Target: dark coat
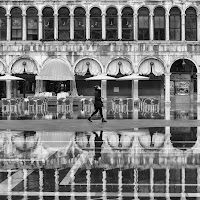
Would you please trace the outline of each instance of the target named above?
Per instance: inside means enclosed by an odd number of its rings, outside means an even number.
[[[95,95],[94,93],[95,98],[94,105],[95,108],[99,108],[103,107],[103,103],[101,99],[101,90],[97,89],[95,89]]]

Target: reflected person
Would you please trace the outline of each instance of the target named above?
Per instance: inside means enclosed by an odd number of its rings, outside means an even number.
[[[97,86],[94,86],[95,93],[94,94],[95,98],[94,102],[94,106],[95,110],[88,119],[91,123],[92,121],[92,116],[99,112],[102,120],[102,122],[108,122],[104,119],[102,110],[103,104],[101,96],[101,90],[100,86],[96,85]]]
[[[100,135],[99,136],[96,132],[92,132],[95,134],[94,144],[95,142],[95,154],[94,159],[98,161],[101,156],[101,150],[103,142],[102,136],[103,132],[104,131],[100,131]]]

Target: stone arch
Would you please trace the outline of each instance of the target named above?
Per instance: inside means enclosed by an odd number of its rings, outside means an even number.
[[[21,56],[16,59],[14,59],[11,63],[9,67],[9,72],[15,74],[21,74],[25,71],[28,74],[37,74],[39,71],[39,66],[37,62],[33,59],[27,56]]]
[[[148,57],[150,58],[146,58],[141,61],[139,65],[138,70],[139,74],[146,75],[150,75],[148,74],[152,73],[156,76],[160,76],[164,74],[165,73],[165,69],[164,64],[160,59],[153,57]]]
[[[103,73],[103,67],[101,63],[97,60],[93,58],[87,57],[83,58],[82,58],[76,61],[74,65],[73,71],[74,73],[79,75],[83,76],[87,73],[88,69],[90,73],[92,75],[97,75]]]
[[[106,68],[106,73],[109,75],[118,75],[116,74],[120,73],[124,75],[129,75],[133,73],[134,71],[132,64],[130,60],[126,58],[125,58],[120,57],[116,58],[109,62]]]
[[[7,71],[6,68],[7,68],[5,63],[1,58],[0,60],[0,75],[4,75]]]

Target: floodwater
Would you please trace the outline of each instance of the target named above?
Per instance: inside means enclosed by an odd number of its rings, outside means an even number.
[[[4,130],[0,130],[0,200],[89,200],[105,200],[109,199],[116,200],[187,200],[199,199],[200,195],[200,127],[153,127],[149,128],[139,128],[121,131],[111,131],[75,132],[64,132],[26,131]]]

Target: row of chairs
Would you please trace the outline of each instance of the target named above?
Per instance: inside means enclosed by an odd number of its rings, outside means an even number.
[[[31,99],[21,98],[18,98],[14,99],[2,99],[2,113],[16,113],[20,114],[26,110],[29,112],[27,113],[34,113],[43,112],[47,111],[48,107],[48,104],[47,99]]]

